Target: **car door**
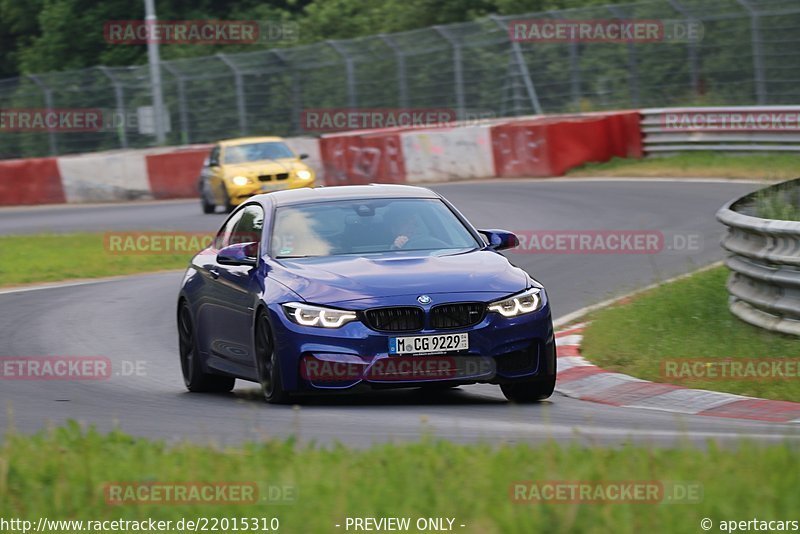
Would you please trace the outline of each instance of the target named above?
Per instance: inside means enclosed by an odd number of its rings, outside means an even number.
[[[239,365],[249,365],[253,361],[251,337],[252,317],[257,296],[260,292],[260,283],[257,276],[258,268],[251,266],[218,264],[215,257],[213,269],[217,275],[213,275],[214,292],[218,304],[215,311],[216,323],[213,328],[210,350],[213,355]],[[260,242],[264,223],[264,210],[259,204],[249,204],[236,212],[237,217],[232,217],[223,239],[224,246],[241,243]]]

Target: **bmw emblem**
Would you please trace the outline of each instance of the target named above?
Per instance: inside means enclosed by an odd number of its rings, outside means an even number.
[[[431,301],[431,297],[427,295],[420,295],[417,299],[420,304],[429,304]]]

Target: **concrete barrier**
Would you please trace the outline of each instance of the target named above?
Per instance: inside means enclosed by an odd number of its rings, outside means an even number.
[[[62,157],[58,158],[58,165],[67,203],[94,202],[148,199],[153,198],[148,181],[148,174],[146,164],[146,151],[138,151],[110,152]]]
[[[375,182],[388,183],[406,183],[406,177],[404,157],[398,131],[383,132],[375,131],[366,134],[356,133],[325,135],[320,140],[320,149],[327,185],[366,184]]]
[[[416,183],[503,177],[535,177],[558,176],[575,166],[592,161],[605,161],[613,157],[642,157],[639,112],[612,112],[577,115],[527,117],[493,121],[487,125],[451,124],[438,128],[398,128],[326,134],[320,138],[306,137],[287,138],[287,143],[295,152],[309,154],[307,162],[316,172],[320,183],[331,185],[382,183]],[[192,198],[197,196],[197,180],[211,144],[66,156],[55,159],[0,161],[0,205],[70,202],[119,201],[142,199]]]
[[[0,161],[0,205],[7,206],[65,202],[64,192],[56,158],[35,158],[31,159],[24,159]]]
[[[491,128],[483,126],[469,126],[447,130],[413,131],[400,134],[405,161],[406,181],[412,183],[487,178],[494,176],[494,162],[492,149]]]
[[[149,187],[155,199],[189,198],[198,196],[198,180],[205,160],[208,156],[212,145],[187,148],[170,153],[147,155],[146,160],[146,169]]]

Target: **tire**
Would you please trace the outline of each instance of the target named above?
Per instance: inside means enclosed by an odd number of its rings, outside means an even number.
[[[283,389],[280,362],[275,351],[272,332],[266,313],[262,310],[257,316],[255,326],[255,354],[259,381],[264,399],[270,404],[286,404],[292,402],[292,396]]]
[[[207,197],[205,190],[201,191],[201,204],[202,210],[204,214],[210,214],[214,213],[216,209],[216,205],[210,202]]]
[[[231,203],[231,200],[228,192],[226,187],[223,184],[224,204],[225,212],[230,213],[234,210],[235,206]]]
[[[179,345],[181,367],[185,384],[187,389],[192,392],[230,392],[235,384],[235,378],[231,377],[204,373],[198,354],[191,313],[188,305],[184,300],[179,308],[178,317]]]
[[[546,399],[550,397],[554,391],[556,380],[555,375],[539,379],[522,382],[502,384],[501,389],[508,401],[519,404],[524,404],[538,402]]]

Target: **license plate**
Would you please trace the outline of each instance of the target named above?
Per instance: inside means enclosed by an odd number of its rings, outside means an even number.
[[[265,192],[263,193],[275,191],[282,190],[286,187],[284,184],[271,184],[269,185],[262,185],[261,190],[261,192]]]
[[[389,339],[389,354],[414,354],[437,353],[468,350],[469,348],[468,333],[460,333],[458,334],[448,334],[405,337],[397,337]]]

